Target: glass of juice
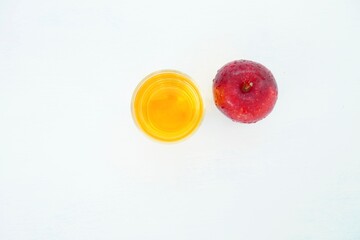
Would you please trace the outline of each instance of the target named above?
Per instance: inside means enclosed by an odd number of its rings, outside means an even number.
[[[192,134],[198,127],[202,119],[204,110],[202,98],[198,89],[190,77],[183,73],[173,70],[161,70],[153,73],[147,76],[138,85],[134,92],[132,102],[132,114],[135,121],[139,128],[146,134],[154,139],[165,142],[173,142],[181,140]]]

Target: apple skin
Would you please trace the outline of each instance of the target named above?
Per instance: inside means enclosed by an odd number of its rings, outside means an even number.
[[[234,121],[245,123],[254,123],[266,117],[273,109],[278,97],[278,89],[275,79],[272,74],[267,68],[260,64],[249,60],[237,60],[227,64],[218,70],[217,74],[213,82],[213,92],[215,104],[221,112]]]

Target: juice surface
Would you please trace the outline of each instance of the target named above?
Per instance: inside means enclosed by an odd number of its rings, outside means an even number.
[[[132,104],[132,110],[135,121],[142,130],[151,137],[161,141],[171,142],[180,140],[188,136],[197,128],[201,121],[203,114],[203,103],[198,89],[189,77],[179,72],[170,70],[157,72],[150,75],[143,80],[135,91]]]

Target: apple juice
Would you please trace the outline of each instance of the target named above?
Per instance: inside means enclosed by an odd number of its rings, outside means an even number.
[[[171,70],[163,70],[149,75],[140,83],[134,93],[132,103],[132,113],[135,121],[140,129],[149,136],[157,140],[168,142],[172,142],[180,140],[188,136],[197,128],[201,121],[203,114],[203,102],[199,90],[193,82],[190,77],[177,71]]]

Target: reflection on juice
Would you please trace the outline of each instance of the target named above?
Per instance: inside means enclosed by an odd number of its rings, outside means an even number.
[[[203,114],[203,103],[199,91],[190,78],[184,74],[173,70],[163,70],[165,71],[156,72],[146,77],[139,85],[135,91],[132,102],[132,111],[134,119],[137,124],[145,133],[154,138],[161,141],[170,142],[181,140],[189,135],[197,128],[201,121]]]

